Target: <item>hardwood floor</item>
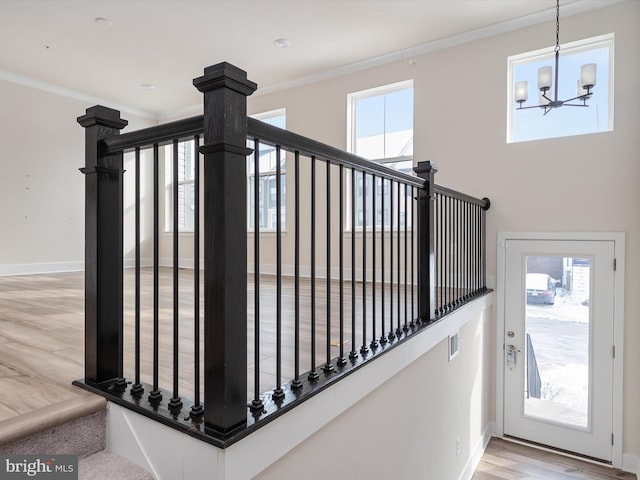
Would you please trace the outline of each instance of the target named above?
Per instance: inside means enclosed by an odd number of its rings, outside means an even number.
[[[70,383],[84,376],[84,276],[83,271],[59,274],[0,277],[0,421],[69,399],[81,391]],[[327,344],[329,344],[329,359],[338,356],[340,349],[338,322],[340,307],[338,282],[332,282],[331,293],[327,296],[326,281],[318,281],[316,285],[316,317],[315,356],[313,363],[310,352],[312,339],[310,323],[312,304],[310,280],[302,279],[300,287],[300,374],[321,366],[327,361]],[[193,270],[181,269],[179,273],[179,395],[192,399],[194,388],[194,337]],[[276,381],[275,277],[260,276],[260,316],[259,393],[274,388]],[[158,371],[160,388],[171,391],[173,383],[173,281],[171,268],[161,268],[159,279],[159,362]],[[141,381],[151,384],[153,376],[153,278],[151,269],[143,269],[141,277],[141,334],[140,344]],[[282,278],[282,382],[290,381],[294,376],[294,314],[295,292],[292,278]],[[127,378],[132,381],[134,369],[134,269],[126,269],[124,281],[125,302],[124,327],[124,371]],[[254,330],[254,278],[249,274],[248,291],[248,334],[247,371],[248,399],[254,395],[255,358],[253,346]],[[360,282],[355,293],[356,350],[372,340],[373,325],[368,324],[366,340],[362,338],[362,286]],[[345,327],[343,348],[346,356],[351,350],[351,283],[344,290]],[[412,315],[411,307],[397,309],[399,301],[404,301],[405,291],[394,286],[393,315],[395,328]],[[386,316],[385,333],[389,331],[390,306],[389,289],[387,285],[385,308]],[[377,288],[376,308],[381,311],[381,289]],[[376,337],[383,333],[380,317],[376,324]],[[331,311],[331,328],[327,330],[327,311]],[[368,297],[367,308],[370,313],[373,306]],[[202,367],[199,382],[203,391]],[[203,339],[203,326],[201,321],[200,330]],[[410,290],[406,296],[410,303]]]
[[[70,384],[83,376],[84,348],[84,274],[80,272],[56,274],[0,277],[0,431],[2,422],[50,406],[89,395],[84,391]],[[520,479],[551,480],[636,480],[636,476],[497,439],[492,439],[473,480],[516,480]],[[194,289],[190,270],[180,270],[180,394],[190,397],[193,390],[193,306],[188,297]],[[260,353],[261,391],[273,388],[275,375],[274,277],[261,277],[261,316],[265,317],[261,325],[262,340],[266,342]],[[160,343],[160,387],[171,389],[172,345],[170,331],[172,320],[172,281],[170,268],[161,270],[160,327],[164,335]],[[339,311],[338,288],[334,286],[328,303],[325,282],[318,282],[317,317],[319,332],[326,332],[326,308],[330,305],[333,327],[329,335],[331,356],[336,356],[339,350],[338,333],[336,327]],[[291,280],[283,282],[283,376],[285,381],[292,376],[292,305],[295,297]],[[125,375],[130,378],[133,370],[133,315],[132,276],[130,268],[125,275]],[[149,382],[151,375],[151,329],[148,309],[142,316],[142,380]],[[301,288],[301,310],[306,314],[300,340],[308,347],[311,340],[308,322],[310,308],[309,281],[303,281]],[[326,354],[327,333],[321,333],[316,340],[316,365],[321,366]],[[349,298],[345,305],[348,316],[344,350],[350,352],[351,293],[350,287],[344,291]],[[151,276],[145,271],[142,281],[142,303],[148,307],[151,296]],[[252,394],[254,364],[252,349],[248,353],[248,395]],[[250,281],[249,286],[249,340],[253,333],[253,286]],[[310,370],[311,358],[308,353],[301,356],[301,371]],[[361,323],[361,296],[358,288],[356,316],[357,326]],[[397,318],[397,297],[394,298],[394,318]],[[380,308],[380,290],[377,290],[377,308]],[[378,336],[382,326],[379,322],[376,326]],[[387,296],[386,313],[388,322],[389,308]],[[402,308],[400,314],[402,324],[405,315]],[[358,337],[358,349],[362,340]]]
[[[492,438],[474,475],[472,480],[615,480],[637,480],[636,475],[624,472],[602,465],[591,463],[501,439]]]

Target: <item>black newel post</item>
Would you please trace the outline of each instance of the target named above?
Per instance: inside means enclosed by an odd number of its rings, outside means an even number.
[[[204,144],[199,150],[204,156],[204,334],[205,426],[218,433],[227,434],[247,423],[247,297],[246,156],[252,151],[246,148],[247,131],[246,98],[256,90],[256,84],[248,80],[245,72],[226,62],[205,68],[204,76],[194,79],[194,86],[204,94]]]
[[[434,185],[434,178],[437,168],[433,161],[418,162],[414,170],[419,177],[425,180],[424,188],[419,189],[418,198],[418,285],[418,313],[421,322],[430,322],[435,319],[435,282],[436,278],[435,265],[434,212],[435,208]]]
[[[95,384],[114,381],[117,389],[123,390],[127,385],[123,377],[123,262],[123,153],[106,156],[101,153],[100,140],[116,135],[129,123],[120,117],[119,111],[101,106],[94,106],[86,110],[86,114],[76,119],[85,130],[85,167],[80,169],[85,176],[85,382]]]

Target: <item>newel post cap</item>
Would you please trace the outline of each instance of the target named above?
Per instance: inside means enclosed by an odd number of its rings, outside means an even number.
[[[243,70],[227,62],[224,62],[204,68],[204,75],[193,80],[193,84],[200,92],[204,92],[220,88],[227,88],[247,96],[251,95],[257,88],[257,84],[247,79],[247,73]]]
[[[128,125],[128,121],[121,118],[120,111],[100,105],[97,105],[86,109],[86,114],[77,118],[77,122],[83,127],[89,127],[95,125],[105,126],[120,130]]]
[[[417,164],[414,168],[414,172],[420,177],[422,177],[426,174],[434,174],[438,171],[436,163],[432,161],[422,161],[417,163]]]

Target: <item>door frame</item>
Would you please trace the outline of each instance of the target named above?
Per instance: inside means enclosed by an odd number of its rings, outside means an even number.
[[[625,232],[498,232],[497,251],[497,283],[496,364],[496,436],[504,437],[504,359],[505,327],[506,250],[504,243],[508,240],[593,241],[613,241],[616,261],[616,269],[614,273],[614,305],[613,334],[615,349],[613,380],[613,411],[612,426],[614,438],[612,453],[612,465],[617,468],[623,468],[623,389],[624,337],[624,290],[625,268]]]

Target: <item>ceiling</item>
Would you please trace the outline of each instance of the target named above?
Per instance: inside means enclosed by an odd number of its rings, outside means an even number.
[[[544,21],[554,20],[555,0],[121,0],[0,0],[0,78],[40,87],[159,119],[200,104],[201,96],[192,85],[192,79],[201,75],[204,67],[226,60],[249,72],[249,79],[256,82],[263,91],[271,91],[286,86],[394,60],[411,60],[412,56],[433,49]],[[561,0],[561,17],[614,3],[620,0]],[[274,39],[288,38],[289,48],[276,47]],[[142,89],[143,84],[154,85],[153,89]]]

